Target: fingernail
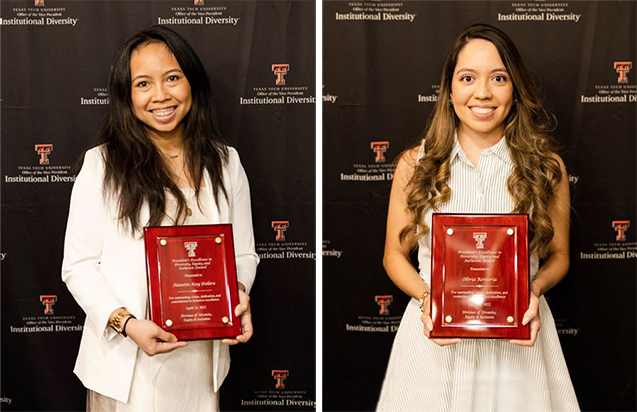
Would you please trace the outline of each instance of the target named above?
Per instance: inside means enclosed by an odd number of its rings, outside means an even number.
[[[427,324],[427,326],[430,331],[433,330],[433,325],[431,321],[428,321]]]

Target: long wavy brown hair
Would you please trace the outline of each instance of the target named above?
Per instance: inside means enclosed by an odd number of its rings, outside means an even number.
[[[537,86],[531,73],[511,39],[498,28],[483,24],[475,24],[462,31],[454,41],[443,68],[438,99],[423,135],[424,141],[424,155],[416,164],[413,174],[407,186],[407,209],[411,215],[411,222],[403,228],[400,234],[400,241],[413,249],[417,243],[430,229],[423,219],[427,210],[439,211],[438,206],[449,200],[452,190],[447,184],[450,177],[450,154],[454,145],[454,136],[459,120],[450,104],[450,96],[452,79],[459,53],[470,40],[483,39],[494,44],[511,78],[515,102],[505,121],[505,138],[511,153],[514,168],[507,182],[508,190],[514,202],[512,213],[530,213],[531,252],[537,252],[540,257],[545,257],[554,234],[549,211],[554,201],[557,188],[564,177],[555,155],[558,145],[549,134],[555,129],[556,121],[554,116],[547,111],[538,96]]]

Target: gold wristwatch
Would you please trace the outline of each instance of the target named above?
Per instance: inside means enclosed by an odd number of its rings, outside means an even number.
[[[119,334],[123,336],[126,336],[123,334],[123,330],[124,324],[123,326],[122,321],[125,317],[129,316],[133,316],[130,312],[123,308],[117,312],[112,321],[110,326]]]

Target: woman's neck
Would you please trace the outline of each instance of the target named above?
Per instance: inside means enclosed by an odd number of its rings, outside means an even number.
[[[458,142],[459,142],[463,150],[471,162],[477,167],[480,157],[482,151],[498,143],[503,136],[504,130],[498,130],[488,134],[481,134],[465,130],[460,126],[457,133]]]
[[[504,134],[504,128],[499,128],[489,133],[480,133],[463,127],[460,124],[457,132],[458,140],[464,149],[465,144],[483,150],[488,148],[498,143]]]
[[[191,187],[193,186],[187,166],[186,160],[183,154],[183,140],[181,132],[176,130],[169,133],[157,133],[156,131],[148,134],[157,149],[160,153],[164,160],[164,163],[172,175],[172,178],[177,187]]]
[[[149,136],[154,144],[160,152],[160,153],[169,158],[173,158],[178,157],[181,153],[183,149],[183,138],[179,135],[165,136],[161,136],[154,134]]]

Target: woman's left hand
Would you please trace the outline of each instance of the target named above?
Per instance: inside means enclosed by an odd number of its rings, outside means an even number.
[[[223,339],[222,342],[231,345],[235,345],[239,343],[246,343],[250,339],[253,334],[253,330],[249,295],[239,288],[239,304],[235,308],[235,315],[240,317],[241,327],[242,333],[234,339]]]
[[[541,322],[539,312],[539,297],[535,292],[531,291],[530,296],[529,309],[525,313],[523,318],[522,325],[526,325],[530,323],[530,340],[510,340],[511,343],[521,346],[531,347],[535,344],[539,330],[541,326]]]

